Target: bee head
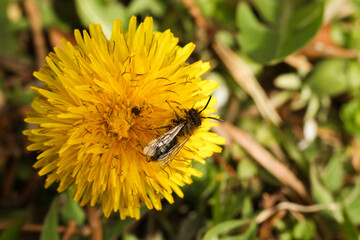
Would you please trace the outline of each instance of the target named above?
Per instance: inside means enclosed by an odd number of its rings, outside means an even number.
[[[200,112],[199,112],[193,108],[192,108],[188,111],[188,115],[190,119],[190,120],[193,124],[194,125],[197,127],[199,127],[200,126],[202,122],[201,119]]]

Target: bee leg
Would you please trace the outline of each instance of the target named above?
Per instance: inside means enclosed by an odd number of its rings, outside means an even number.
[[[143,169],[143,172],[144,176],[150,178],[154,178],[150,176],[146,174],[146,173]]]
[[[140,145],[141,149],[145,148],[143,147],[143,143],[142,145],[137,137],[136,136],[137,145],[135,145],[135,147],[140,155],[141,155],[145,158],[147,162],[149,162],[152,160],[148,157],[150,156],[145,155],[140,149],[139,151],[139,147]]]
[[[188,147],[184,147],[185,150],[188,151],[197,156],[199,156],[198,153],[199,152],[200,152],[199,148],[193,147],[195,149],[192,149]]]
[[[164,171],[167,175],[168,180],[170,177],[169,173],[166,171],[164,170],[166,169],[162,169],[162,171]]]
[[[176,111],[171,105],[168,101],[168,100],[165,101],[173,111],[175,115],[177,120],[181,119],[180,118],[180,117],[177,113]],[[181,105],[178,103],[177,103],[177,104]]]
[[[139,153],[144,157],[147,162],[151,162],[151,157],[150,157],[146,155],[140,151],[138,150]]]
[[[132,136],[128,137],[126,141],[122,143],[124,144],[122,145],[125,145],[130,141],[131,137]]]
[[[156,128],[156,130],[159,129],[164,129],[164,128],[168,129],[172,128],[169,126],[161,126],[163,127],[151,128],[155,130]]]
[[[135,135],[135,137],[137,144],[135,146],[136,148],[140,146],[142,150],[144,147],[143,143],[142,145],[141,143],[138,137],[138,136]]]

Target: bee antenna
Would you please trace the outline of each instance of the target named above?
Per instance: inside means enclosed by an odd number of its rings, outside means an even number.
[[[200,117],[203,118],[212,119],[220,122],[224,122],[224,120],[212,117]]]
[[[209,104],[212,97],[213,96],[210,96],[208,101],[205,106],[199,113],[203,112],[207,107]]]

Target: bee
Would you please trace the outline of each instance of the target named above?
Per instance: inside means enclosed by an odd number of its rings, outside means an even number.
[[[202,119],[207,118],[222,121],[219,119],[211,117],[205,117],[200,115],[208,106],[212,97],[210,96],[208,101],[203,109],[199,110],[192,108],[188,110],[184,110],[185,114],[184,117],[181,117],[175,113],[176,119],[172,119],[173,127],[171,129],[162,135],[152,140],[147,144],[143,150],[144,154],[149,157],[148,162],[153,161],[157,162],[157,167],[163,168],[167,166],[176,156],[193,134],[197,128],[201,126],[202,122]]]

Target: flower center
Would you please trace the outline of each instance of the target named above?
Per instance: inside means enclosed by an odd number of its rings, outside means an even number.
[[[106,130],[108,134],[112,137],[116,137],[118,141],[124,138],[126,139],[129,138],[129,131],[131,127],[132,126],[133,126],[135,122],[132,116],[131,109],[122,105],[116,105],[111,108],[108,108],[104,116],[106,120],[107,129]]]

